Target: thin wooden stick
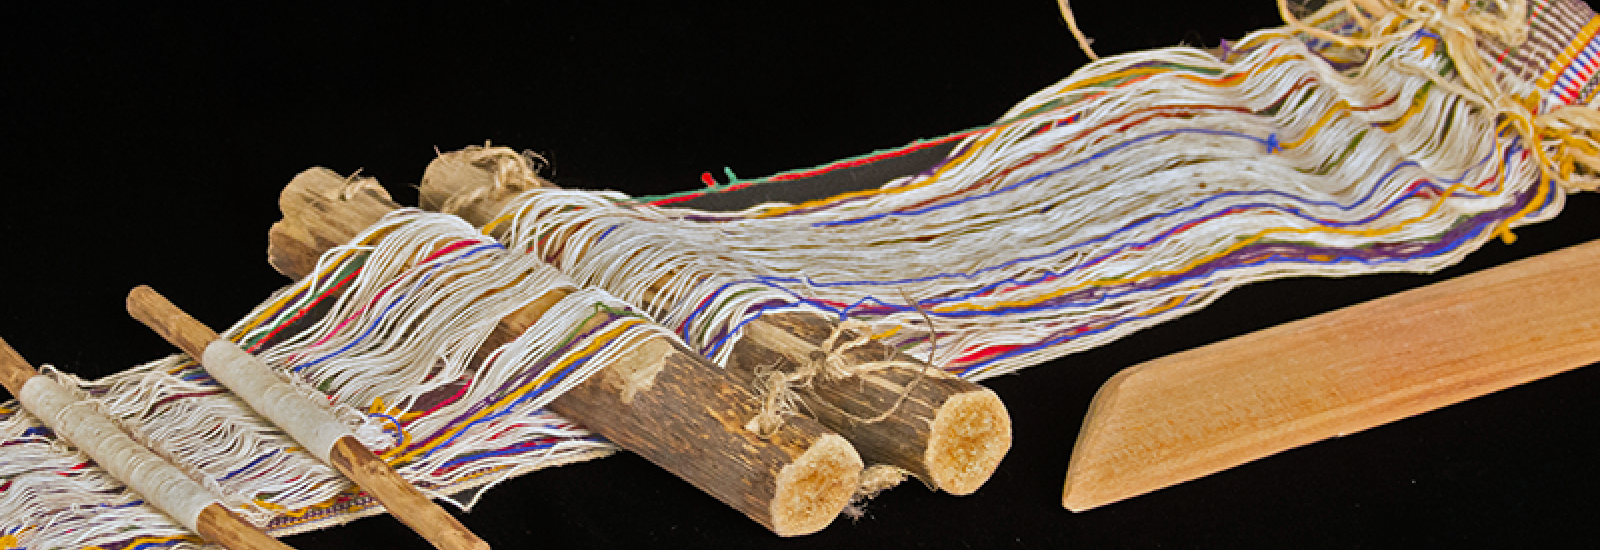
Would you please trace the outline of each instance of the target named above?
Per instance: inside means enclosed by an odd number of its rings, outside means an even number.
[[[194,530],[207,540],[233,550],[292,550],[292,548],[261,531],[221,505],[216,495],[208,495],[213,502],[200,510],[195,520]],[[47,377],[43,377],[18,353],[4,339],[0,337],[0,383],[21,402],[24,387],[37,377],[42,385],[54,382]],[[169,468],[168,475],[183,476],[181,470],[134,442],[124,434],[116,433],[127,440],[121,448],[132,449],[140,460],[159,460]],[[113,457],[102,457],[95,452],[98,447],[69,441],[76,447],[82,450],[103,467],[111,469],[108,461]],[[66,439],[65,433],[73,430],[61,428],[53,414],[35,415],[61,438]],[[121,480],[132,490],[143,495],[153,494],[143,485],[142,478]],[[110,419],[97,415],[96,421],[112,424]],[[193,491],[205,491],[201,486],[191,481]],[[160,504],[155,500],[145,497],[146,501],[159,508]],[[176,518],[175,513],[161,510]]]
[[[1594,241],[1245,335],[1130,367],[1111,378],[1094,397],[1073,451],[1064,486],[1063,506],[1079,512],[1196,478],[1315,441],[1359,431],[1548,376],[1600,360],[1600,286],[1593,281],[1600,268],[1600,241]]]
[[[345,435],[338,436],[328,453],[328,463],[381,503],[393,515],[441,550],[488,550],[489,546],[447,512],[424,496],[345,430]],[[218,349],[236,345],[218,338],[216,333],[180,309],[147,285],[134,288],[127,298],[127,308],[131,315],[196,360],[210,361],[219,355]],[[312,430],[285,416],[299,411],[262,410],[250,395],[241,395],[260,414],[278,424],[310,450],[316,435],[308,435]],[[251,357],[257,367],[270,375],[270,367]],[[212,364],[207,364],[219,382],[225,382]],[[328,414],[324,426],[338,423]],[[229,387],[238,391],[237,383]]]

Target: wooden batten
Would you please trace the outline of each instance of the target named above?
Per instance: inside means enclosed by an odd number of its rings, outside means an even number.
[[[887,356],[909,366],[870,369],[850,378],[819,380],[801,395],[806,405],[801,412],[848,439],[868,462],[896,466],[949,493],[963,495],[972,493],[988,479],[1011,446],[1011,428],[1008,413],[997,395],[980,385],[951,376],[915,358],[893,352],[876,340],[847,356],[852,366],[881,361]],[[427,168],[420,190],[423,206],[455,214],[475,225],[485,225],[501,214],[503,206],[527,189],[555,187],[533,175],[520,156],[473,147],[439,156]],[[756,388],[755,370],[772,366],[787,372],[805,364],[809,354],[839,326],[835,320],[807,311],[765,317],[747,326],[746,336],[737,342],[725,368],[747,388]],[[641,308],[656,311],[669,307],[674,297],[656,292],[668,286],[664,280],[653,283]],[[565,247],[589,247],[558,232],[551,239]],[[886,418],[865,423],[860,419],[877,417],[882,411],[891,411]],[[765,329],[766,338],[753,339],[747,335]]]
[[[809,534],[827,526],[843,509],[855,491],[863,465],[851,443],[809,419],[797,417],[772,438],[763,440],[742,427],[757,412],[758,400],[747,388],[697,355],[663,338],[652,338],[551,402],[550,409],[642,456],[742,512],[781,536]],[[329,170],[315,168],[298,175],[284,191],[284,202],[338,200],[324,208],[283,207],[285,217],[270,234],[272,264],[289,277],[302,278],[316,262],[316,256],[335,243],[343,243],[393,207],[387,196],[376,193],[338,194],[345,180]],[[503,318],[482,347],[489,350],[522,334],[562,293],[558,291]],[[308,218],[341,218],[337,222]],[[343,208],[345,202],[363,203]]]
[[[1064,486],[1063,506],[1079,512],[1193,479],[1315,441],[1349,434],[1551,375],[1600,360],[1600,287],[1592,283],[1600,267],[1600,240],[1500,266],[1178,353],[1124,369],[1104,384],[1092,402],[1073,451]]]

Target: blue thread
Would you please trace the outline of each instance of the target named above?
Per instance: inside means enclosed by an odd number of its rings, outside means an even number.
[[[1465,233],[1428,254],[1393,258],[1382,258],[1372,261],[1358,259],[1362,264],[1371,265],[1411,261],[1416,259],[1433,257],[1456,250],[1462,243],[1479,238],[1483,235],[1483,231],[1498,224],[1499,219],[1487,219],[1475,224],[1475,231]],[[961,376],[984,368],[998,361],[1027,352],[1052,346],[1086,335],[1101,331],[1095,330],[1052,339],[1021,347],[968,366],[961,371]],[[1273,260],[1275,256],[1270,256],[1261,260],[1215,269],[1213,273],[1254,266]],[[1136,317],[1118,321],[1107,328],[1140,319],[1145,317]],[[1181,308],[1183,304],[1160,313],[1166,313]],[[1185,296],[1185,303],[1194,295]]]
[[[459,256],[442,263],[437,261],[428,265],[426,273],[408,290],[392,299],[372,322],[357,338],[338,349],[315,360],[292,368],[292,372],[298,372],[305,368],[317,365],[347,351],[365,340],[377,327],[394,307],[398,305],[404,298],[427,282],[439,268],[450,265],[470,257],[481,251],[491,249],[505,249],[498,242],[490,242],[473,248]]]
[[[954,201],[906,211],[892,211],[851,219],[812,223],[812,227],[825,227],[861,224],[891,216],[914,216],[996,196],[1013,190],[1019,187],[1056,174],[1066,170],[1073,169],[1100,158],[1118,150],[1149,139],[1182,133],[1193,133],[1242,138],[1262,143],[1263,139],[1237,132],[1206,129],[1172,129],[1139,136],[1112,146],[1089,157],[1033,176],[996,190],[960,199]]]
[[[1144,218],[1110,233],[1036,255],[1019,258],[968,273],[942,273],[914,278],[886,281],[845,281],[821,283],[804,278],[760,276],[752,279],[724,283],[713,295],[719,295],[732,284],[748,282],[760,283],[779,290],[788,290],[777,283],[801,283],[815,287],[864,286],[901,286],[952,278],[974,279],[987,272],[1009,268],[1017,264],[1047,259],[1087,245],[1108,241],[1119,234],[1156,221],[1191,211],[1228,196],[1275,196],[1312,205],[1327,206],[1346,211],[1359,207],[1372,198],[1381,186],[1373,186],[1365,195],[1348,206],[1332,201],[1308,200],[1275,190],[1218,193],[1187,206]],[[1079,268],[1062,272],[1049,272],[1026,282],[1004,281],[990,284],[964,294],[926,300],[932,304],[960,301],[991,291],[1002,285],[1013,284],[1024,286],[1066,275]],[[1364,224],[1385,215],[1396,206],[1416,195],[1413,190],[1364,219],[1346,222],[1329,221],[1311,218],[1299,212],[1291,212],[1298,217],[1326,225],[1338,227]],[[1081,267],[1091,266],[1135,246],[1148,246],[1173,233],[1182,225],[1178,225],[1142,243],[1129,243],[1084,263]],[[1240,209],[1257,208],[1285,209],[1280,205],[1265,202],[1236,205],[1196,220],[1205,221]],[[1454,184],[1465,180],[1472,170],[1484,164],[1491,158],[1487,156],[1457,178],[1437,180],[1445,183]],[[1378,181],[1389,179],[1400,169],[1418,164],[1412,161],[1403,161],[1385,172]],[[708,301],[692,311],[683,325],[687,326],[707,308]],[[869,300],[882,305],[888,305],[869,295],[846,310]],[[846,317],[846,311],[824,306],[829,311],[839,312],[841,319]],[[1425,186],[1436,190],[1443,189],[1424,179]]]
[[[276,448],[267,453],[254,459],[244,466],[230,472],[225,475],[220,477],[218,481],[225,481],[230,479],[236,475],[257,465],[268,458],[274,456],[279,452]]]
[[[970,273],[950,273],[893,281],[846,281],[819,284],[809,278],[775,277],[765,276],[722,284],[714,295],[719,295],[730,286],[741,283],[759,283],[799,298],[797,294],[778,284],[782,282],[797,283],[823,287],[900,285],[956,277],[971,279],[987,271],[1009,267],[1018,263],[1048,258],[1080,246],[1106,240],[1117,234],[1153,221],[1193,209],[1224,196],[1275,195],[1307,204],[1331,206],[1347,212],[1368,201],[1380,187],[1374,185],[1364,196],[1348,206],[1332,201],[1307,200],[1276,191],[1228,192],[1209,197],[1195,204],[1144,219],[1106,235],[1075,244],[1070,244],[1044,254],[1016,259]],[[1253,203],[1233,206],[1226,210],[1208,215],[1198,221],[1216,217],[1242,207],[1285,209],[1298,217],[1334,227],[1357,225],[1375,220],[1415,195],[1419,189],[1428,188],[1442,192],[1443,188],[1425,179],[1408,193],[1385,206],[1376,213],[1361,220],[1342,222],[1312,219],[1297,208],[1264,203]],[[990,284],[965,294],[922,301],[935,304],[960,301],[991,291],[1005,285],[1026,286],[1069,274],[1074,270],[1058,273],[1051,271],[1026,282],[1008,280]],[[1010,313],[1044,311],[1069,307],[1083,307],[1082,302],[1069,302],[1049,307],[1034,306],[972,312],[938,313],[940,317],[996,316]],[[842,309],[833,307],[816,300],[800,298],[798,303],[809,305],[838,314],[841,320],[848,317],[849,311],[869,303],[875,303],[895,311],[907,311],[903,306],[894,306],[869,295]],[[1175,227],[1143,243],[1124,244],[1116,250],[1086,263],[1082,267],[1090,266],[1132,247],[1147,246],[1177,231]],[[737,330],[747,323],[748,319],[712,342],[706,354],[715,354]],[[1480,167],[1495,156],[1491,153],[1457,177],[1437,180],[1452,185],[1464,181],[1473,169]],[[1519,139],[1514,136],[1502,158],[1502,164],[1521,149]],[[1385,172],[1378,181],[1389,179],[1401,168],[1418,165],[1412,161],[1403,161]],[[709,300],[693,310],[683,325],[685,331],[708,305]],[[1156,290],[1187,279],[1179,278],[1169,283],[1127,292]],[[1093,302],[1097,303],[1114,296],[1103,296]],[[759,313],[769,308],[764,306],[751,311]],[[1466,196],[1465,199],[1479,199],[1483,197]],[[1029,179],[1050,175],[1046,173]]]

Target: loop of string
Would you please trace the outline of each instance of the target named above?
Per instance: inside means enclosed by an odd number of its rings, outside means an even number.
[[[847,353],[872,341],[871,326],[853,319],[840,322],[805,362],[795,369],[786,372],[771,364],[758,367],[755,372],[755,390],[762,401],[761,411],[744,426],[765,440],[784,424],[783,416],[796,413],[796,407],[812,403],[822,406],[852,422],[869,424],[883,421],[899,410],[909,396],[929,373],[937,346],[937,332],[932,330],[932,320],[919,304],[907,297],[906,301],[923,316],[933,334],[932,350],[927,362],[893,360],[888,357],[879,361],[851,364]],[[901,391],[892,405],[874,416],[866,417],[849,412],[817,394],[817,384],[836,382],[881,370],[894,368],[917,368],[918,372]],[[801,400],[801,392],[805,392],[810,399]]]

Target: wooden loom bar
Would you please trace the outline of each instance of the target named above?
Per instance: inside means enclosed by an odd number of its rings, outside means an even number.
[[[390,514],[404,523],[441,550],[488,550],[489,546],[447,512],[427,498],[351,435],[344,435],[335,442],[328,454],[328,463],[382,504]],[[206,349],[214,344],[234,345],[226,341],[220,341],[216,333],[187,314],[149,287],[141,286],[134,289],[127,298],[128,311],[134,317],[194,359],[209,358]],[[304,445],[311,443],[295,432],[295,427],[279,420],[282,411],[256,410],[286,429]],[[260,369],[271,369],[262,363]]]
[[[950,375],[873,338],[842,353],[845,366],[879,363],[872,368],[860,369],[845,377],[813,377],[806,391],[795,392],[804,413],[848,439],[867,462],[893,465],[953,495],[971,494],[989,478],[1011,446],[1011,425],[1004,403],[990,389]],[[422,207],[458,215],[475,226],[484,226],[502,213],[505,205],[527,190],[555,187],[534,175],[521,156],[505,148],[470,148],[437,156],[428,166],[419,189]],[[750,322],[730,353],[725,369],[744,387],[758,387],[758,369],[774,367],[785,373],[834,352],[821,347],[839,327],[838,321],[809,311],[765,315]],[[677,298],[660,293],[673,275],[669,275],[652,283],[643,307],[655,311],[667,309]],[[590,246],[558,235],[551,240],[566,246]]]
[[[742,428],[758,411],[757,399],[741,384],[693,352],[662,336],[639,343],[631,352],[552,401],[549,408],[661,466],[783,536],[807,534],[824,528],[845,507],[856,488],[862,467],[861,458],[848,441],[809,419],[795,418],[766,441]],[[372,180],[350,181],[322,168],[303,171],[286,187],[279,202],[285,217],[270,230],[269,260],[281,273],[297,279],[308,273],[323,249],[343,243],[396,206]],[[522,334],[555,300],[541,300],[502,319],[480,349],[492,349]]]
[[[1233,338],[1124,369],[1105,383],[1093,399],[1074,448],[1063,489],[1063,506],[1081,511],[1177,484],[1308,443],[1352,433],[1600,361],[1600,287],[1592,282],[1600,267],[1600,240],[1582,244]]]
[[[219,503],[214,502],[201,509],[195,521],[195,529],[203,538],[232,550],[293,550],[289,546],[268,535],[242,519]],[[21,402],[24,386],[40,374],[27,361],[4,340],[0,337],[0,383]],[[55,423],[55,419],[39,416],[40,420],[60,435],[61,431]],[[104,460],[111,458],[91,455],[94,460],[104,466]],[[129,486],[135,492],[144,493],[143,487]],[[87,450],[89,447],[68,441],[76,447]],[[139,482],[128,480],[121,480],[126,484]]]

